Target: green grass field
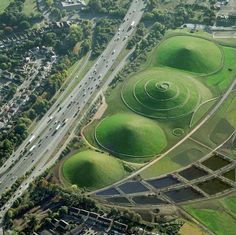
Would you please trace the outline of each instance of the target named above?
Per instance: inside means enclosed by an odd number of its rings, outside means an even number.
[[[36,0],[25,0],[24,4],[23,11],[27,16],[31,16],[29,15],[34,14],[38,13],[37,3]]]
[[[150,167],[145,170],[141,173],[141,176],[146,179],[155,177],[170,173],[171,172],[178,170],[200,159],[204,156],[210,152],[210,150],[197,144],[190,140],[187,140],[179,146],[173,151],[163,158],[161,159]]]
[[[80,152],[72,156],[66,160],[63,164],[62,169],[64,178],[71,184],[76,185],[80,187],[84,187],[88,189],[95,189],[103,187],[115,182],[121,179],[125,176],[125,171],[123,166],[121,162],[113,157],[93,151],[88,150],[86,151]]]
[[[154,64],[158,66],[161,65],[170,67],[195,73],[201,73],[208,74],[217,71],[221,67],[222,57],[221,51],[218,46],[210,41],[199,38],[186,36],[178,36],[169,38],[161,43],[157,50],[156,60],[154,60]]]
[[[236,227],[236,220],[229,215],[223,211],[218,210],[214,209],[199,209],[189,208],[189,210],[192,216],[196,218],[213,232],[217,235],[235,235]]]
[[[236,227],[236,194],[232,193],[231,195],[221,198],[217,199],[213,199],[206,201],[186,205],[184,207],[187,211],[189,213],[207,227],[213,232],[217,235],[235,235]]]
[[[9,4],[12,0],[1,0],[0,3],[0,13],[4,11],[5,9]]]
[[[202,82],[204,82],[207,86],[211,88],[211,89],[216,95],[217,96],[224,93],[224,92],[232,82],[236,75],[236,68],[235,64],[236,58],[236,49],[234,48],[226,47],[222,47],[222,49],[224,53],[224,65],[222,69],[219,72],[205,78],[205,77],[202,78]]]
[[[206,102],[201,104],[195,111],[195,112],[192,117],[190,125],[191,127],[195,125],[204,115],[207,112],[212,108],[217,101],[217,98],[213,98],[215,99],[209,99],[211,100],[207,101]]]
[[[219,110],[215,113],[211,119],[203,125],[203,127],[193,134],[193,138],[200,141],[206,145],[213,148],[220,144],[224,141],[233,133],[234,129],[236,129],[236,108],[235,110],[236,104],[236,98],[235,96],[236,92],[234,91],[222,105]]]
[[[97,141],[102,147],[106,149],[110,152],[120,155],[137,156],[144,157],[148,157],[159,154],[162,150],[166,147],[167,143],[165,135],[162,129],[158,125],[157,123],[149,119],[133,114],[118,114],[113,116],[105,118],[96,128],[96,137]]]

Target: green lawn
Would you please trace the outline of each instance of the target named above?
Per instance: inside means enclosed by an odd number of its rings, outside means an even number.
[[[188,213],[189,213],[195,218],[207,227],[213,232],[217,235],[235,235],[236,227],[236,193],[231,193],[233,194],[217,199],[213,199],[201,202],[194,203],[187,205],[184,206],[184,209],[186,209]]]
[[[113,183],[121,179],[125,176],[125,171],[123,166],[121,162],[115,158],[110,156],[93,151],[88,150],[86,151],[80,152],[74,155],[69,158],[63,163],[62,170],[64,178],[71,184],[78,185],[80,187],[84,187],[88,189],[95,189],[103,187]]]
[[[36,0],[25,0],[23,11],[28,17],[29,15],[38,13],[37,3]]]
[[[233,217],[222,211],[215,209],[197,209],[189,207],[187,207],[188,212],[194,217],[207,227],[214,233],[217,235],[235,235],[236,227],[236,221]]]
[[[158,161],[150,167],[142,172],[141,176],[146,179],[155,177],[170,173],[171,172],[178,170],[200,159],[204,156],[210,152],[210,150],[198,145],[192,141],[191,140],[187,140],[183,143],[173,151],[171,152],[166,156]]]
[[[202,80],[207,85],[214,91],[215,91],[216,95],[222,94],[228,87],[236,76],[236,68],[235,64],[236,58],[236,49],[228,47],[222,47],[222,49],[224,53],[224,65],[222,69],[222,70],[215,74],[208,77],[207,78],[203,77]]]
[[[5,9],[9,4],[12,0],[1,0],[0,3],[0,13],[4,11]]]
[[[212,108],[217,101],[217,98],[213,99],[208,100],[210,101],[206,101],[206,102],[201,104],[194,113],[192,117],[192,118],[190,125],[191,127],[198,123],[198,122],[204,115],[205,114]]]
[[[221,199],[221,201],[223,204],[227,209],[231,213],[236,217],[236,196],[229,196],[224,199]]]
[[[236,98],[235,96],[236,92],[233,92],[226,100],[212,118],[203,125],[198,131],[193,134],[193,138],[200,141],[208,146],[212,147],[213,148],[220,144],[228,138],[232,133],[236,127],[236,120],[235,122],[236,111],[235,106],[236,108]]]

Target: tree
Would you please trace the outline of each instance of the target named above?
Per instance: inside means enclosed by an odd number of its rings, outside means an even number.
[[[27,29],[29,29],[31,27],[29,22],[25,20],[23,21],[21,21],[19,25],[20,28],[24,30]]]
[[[25,124],[24,123],[20,123],[16,125],[15,129],[16,133],[22,136],[26,134],[27,132],[27,128]]]
[[[10,153],[13,151],[13,145],[11,141],[7,139],[6,138],[3,142],[2,147],[2,149]]]
[[[81,44],[81,48],[80,52],[82,56],[84,55],[90,50],[91,46],[92,43],[90,39],[85,39]]]
[[[69,34],[67,38],[68,44],[69,42],[69,47],[73,48],[77,42],[81,41],[83,36],[83,32],[81,27],[80,26],[76,24],[72,24],[70,27]]]
[[[63,17],[62,16],[60,9],[56,8],[53,8],[51,12],[52,16],[56,19],[54,20],[59,20]]]
[[[38,115],[41,115],[45,113],[48,107],[48,101],[42,98],[43,97],[38,97],[36,102],[33,106],[33,108]]]
[[[38,219],[35,215],[31,214],[30,214],[27,219],[27,223],[29,230],[30,231],[34,231],[36,227],[38,224],[39,220]]]
[[[55,47],[55,46],[57,42],[57,35],[55,33],[51,32],[48,33],[47,33],[43,36],[43,40],[46,45],[48,46]]]
[[[88,5],[91,11],[100,12],[102,8],[101,1],[99,0],[90,0]]]
[[[62,206],[59,210],[59,215],[62,216],[68,214],[68,207],[66,206]]]

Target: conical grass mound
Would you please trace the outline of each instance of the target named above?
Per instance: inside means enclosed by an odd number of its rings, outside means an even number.
[[[116,159],[107,155],[99,153],[92,151],[84,151],[74,155],[64,162],[62,169],[64,178],[70,183],[76,185],[80,187],[84,187],[90,189],[95,189],[103,187],[111,184],[121,179],[125,176],[125,172],[122,164]]]
[[[221,67],[222,55],[220,50],[218,46],[214,43],[205,39],[198,38],[189,36],[176,36],[167,39],[162,43],[160,45],[157,50],[157,56],[154,62],[157,66],[158,65],[166,66],[195,73],[199,73],[208,74],[217,71]]]
[[[157,123],[151,120],[137,115],[129,114],[118,114],[107,118],[100,122],[96,129],[96,139],[99,145],[114,154],[119,155],[133,156],[148,157],[158,154],[166,147],[167,143],[166,138],[164,133]]]
[[[181,118],[192,114],[201,102],[209,97],[210,97],[210,91],[202,84],[185,72],[176,70],[174,73],[172,69],[161,67],[163,68],[157,67],[159,68],[154,68],[143,71],[133,77],[124,84],[121,94],[122,100],[127,107],[136,113],[147,117],[161,119],[172,119]]]

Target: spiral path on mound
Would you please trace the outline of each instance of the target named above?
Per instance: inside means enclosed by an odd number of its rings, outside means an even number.
[[[189,75],[182,74],[177,78],[169,75],[168,73],[165,77],[165,73],[156,71],[148,76],[144,76],[144,78],[134,82],[129,82],[125,84],[122,90],[121,94],[123,101],[128,108],[137,113],[147,117],[167,119],[168,118],[176,118],[183,117],[193,112],[198,105],[201,101],[201,97],[194,81]]]

